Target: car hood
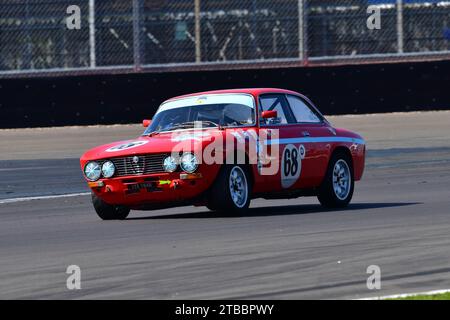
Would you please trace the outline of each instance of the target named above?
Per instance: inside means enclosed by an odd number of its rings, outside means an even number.
[[[216,136],[224,134],[222,130],[215,129],[209,130],[187,130],[162,133],[150,137],[146,136],[142,136],[135,139],[119,141],[114,142],[96,147],[86,152],[81,158],[81,160],[95,160],[151,153],[170,153],[175,150],[187,150],[194,151],[213,141]]]

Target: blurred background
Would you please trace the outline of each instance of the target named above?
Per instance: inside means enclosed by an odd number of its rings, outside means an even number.
[[[135,123],[152,116],[161,102],[176,95],[208,90],[244,87],[280,87],[300,92],[311,98],[326,115],[450,109],[450,0],[145,0],[0,0],[0,128]]]
[[[91,73],[124,70],[128,72],[147,70],[187,70],[256,67],[275,67],[285,65],[297,66],[389,61],[408,61],[414,59],[450,58],[450,1],[426,0],[185,0],[0,0],[0,76],[8,77],[26,74],[42,74],[58,72],[72,73],[83,72]],[[66,11],[71,4],[80,7],[81,29],[68,29],[66,18],[70,16]],[[369,5],[380,11],[380,29],[370,30],[367,25]]]

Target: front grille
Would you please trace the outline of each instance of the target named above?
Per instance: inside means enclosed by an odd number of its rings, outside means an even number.
[[[122,176],[139,175],[164,172],[163,166],[163,162],[164,158],[168,156],[168,154],[149,154],[145,155],[137,155],[125,157],[107,159],[112,161],[115,165],[116,169],[115,177]],[[105,159],[103,162],[107,160]]]

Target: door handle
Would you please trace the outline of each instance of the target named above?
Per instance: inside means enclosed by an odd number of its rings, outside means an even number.
[[[304,137],[309,137],[310,135],[311,134],[307,131],[303,131],[302,133]]]

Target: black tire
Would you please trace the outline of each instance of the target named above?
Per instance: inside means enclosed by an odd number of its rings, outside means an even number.
[[[221,169],[210,191],[206,207],[210,210],[233,215],[234,214],[238,215],[245,213],[249,206],[251,201],[251,194],[252,186],[250,177],[248,171],[244,166],[234,165],[224,165]],[[241,172],[244,174],[241,178],[244,183],[245,180],[245,186],[241,187],[246,189],[246,197],[237,196],[241,201],[234,202],[230,189],[230,176],[235,169],[237,172]]]
[[[103,220],[122,220],[126,219],[130,212],[129,208],[122,206],[116,206],[108,204],[102,200],[94,194],[92,194],[92,202],[95,210],[98,216]]]
[[[331,159],[330,159],[326,174],[323,182],[319,189],[318,195],[318,199],[322,206],[329,208],[343,208],[347,206],[350,202],[352,198],[354,190],[354,176],[352,159],[347,153],[338,151],[332,155]],[[348,175],[350,180],[348,185],[349,189],[346,187],[342,187],[342,193],[338,194],[340,189],[338,186],[338,191],[335,190],[333,178],[334,178],[334,173],[335,167],[338,162],[344,171],[346,170],[343,164],[345,163],[349,171]],[[346,180],[341,178],[341,180],[336,176],[337,181]]]

